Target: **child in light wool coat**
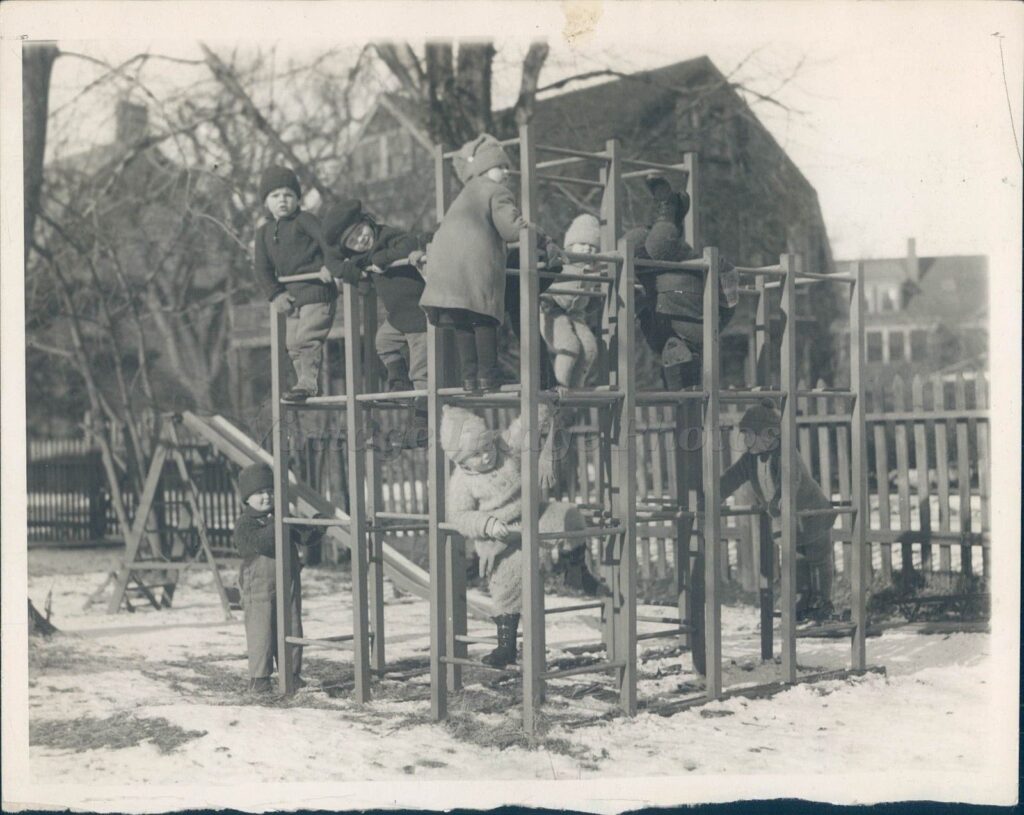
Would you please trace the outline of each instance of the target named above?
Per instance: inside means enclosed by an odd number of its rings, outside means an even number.
[[[516,661],[516,639],[522,601],[522,557],[519,532],[522,513],[521,474],[523,442],[520,418],[516,418],[504,433],[489,429],[483,419],[462,408],[445,406],[441,427],[441,442],[447,456],[456,466],[449,480],[446,492],[448,522],[473,543],[480,560],[480,576],[489,576],[489,587],[497,632],[497,647],[482,660],[487,664],[500,668]],[[540,506],[539,528],[541,532],[560,532],[585,528],[585,522],[576,505],[565,502],[550,502]],[[598,592],[600,586],[586,565],[586,548],[584,542],[574,542],[559,559],[564,558],[568,584],[568,569],[576,569],[581,589],[590,595]],[[541,415],[542,427],[547,416]]]

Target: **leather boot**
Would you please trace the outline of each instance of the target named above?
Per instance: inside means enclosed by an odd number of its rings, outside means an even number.
[[[503,667],[517,662],[517,633],[520,616],[519,612],[495,616],[494,620],[497,628],[497,647],[482,659],[484,663],[492,667]]]
[[[402,356],[396,359],[392,359],[385,363],[385,367],[387,372],[387,390],[390,392],[398,392],[412,390],[413,386],[409,376],[407,363]]]

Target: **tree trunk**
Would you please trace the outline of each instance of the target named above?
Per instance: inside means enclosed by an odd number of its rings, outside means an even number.
[[[53,63],[60,53],[57,47],[51,44],[24,44],[23,49],[23,111],[24,183],[24,248],[26,261],[30,250],[43,179],[43,165],[46,143],[48,112],[48,94]]]

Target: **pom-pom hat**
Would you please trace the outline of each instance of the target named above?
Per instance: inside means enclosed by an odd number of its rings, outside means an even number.
[[[449,459],[455,463],[460,464],[476,453],[492,444],[496,437],[496,433],[490,430],[484,420],[467,409],[446,405],[443,409],[440,432],[442,447]]]
[[[347,232],[361,220],[364,216],[361,205],[361,201],[357,199],[350,199],[333,204],[324,215],[323,222],[324,239],[328,245],[334,246],[343,240]]]
[[[495,167],[512,165],[509,157],[497,139],[489,134],[483,133],[465,144],[460,148],[453,161],[454,167],[458,176],[464,183],[485,173]]]
[[[684,259],[686,251],[680,240],[680,234],[674,225],[666,221],[659,221],[653,225],[646,236],[645,247],[648,254],[652,259],[662,261],[678,261]]]
[[[563,246],[567,247],[573,244],[584,244],[596,247],[601,246],[600,223],[596,217],[587,212],[576,217],[571,224],[564,237]]]
[[[286,167],[278,165],[273,165],[264,170],[261,176],[259,188],[260,201],[265,201],[268,195],[275,190],[283,188],[291,189],[297,197],[301,199],[301,187],[297,176],[294,171]]]
[[[748,409],[740,419],[739,427],[742,432],[752,432],[759,435],[766,431],[778,431],[781,426],[781,416],[772,400],[765,398],[758,404]]]

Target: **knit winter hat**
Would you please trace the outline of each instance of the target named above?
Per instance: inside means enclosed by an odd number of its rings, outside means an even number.
[[[487,172],[489,169],[505,165],[511,166],[510,158],[496,138],[489,134],[483,133],[461,147],[455,157],[453,163],[457,175],[464,183]]]
[[[739,427],[741,431],[759,434],[767,430],[779,430],[781,426],[781,416],[771,399],[765,398],[758,404],[748,409],[740,420]]]
[[[645,240],[645,248],[651,259],[662,261],[679,261],[685,259],[686,249],[681,240],[679,231],[674,225],[666,221],[659,221],[652,226]]]
[[[364,217],[360,199],[350,199],[333,204],[327,211],[323,219],[323,230],[325,242],[331,247],[339,243],[347,231]]]
[[[596,217],[586,212],[576,217],[571,224],[564,237],[563,246],[567,247],[573,244],[584,244],[599,248],[601,244],[600,223]]]
[[[254,464],[242,469],[239,478],[239,492],[244,503],[250,496],[261,490],[274,488],[274,475],[272,470],[267,464]]]
[[[448,458],[456,464],[460,464],[474,454],[492,443],[496,434],[490,430],[484,420],[467,409],[445,405],[443,409],[440,431],[442,446]]]
[[[273,165],[264,170],[260,180],[259,191],[260,200],[265,201],[268,195],[275,190],[282,188],[288,188],[295,192],[297,197],[301,199],[301,187],[297,175],[289,168],[278,165]]]

